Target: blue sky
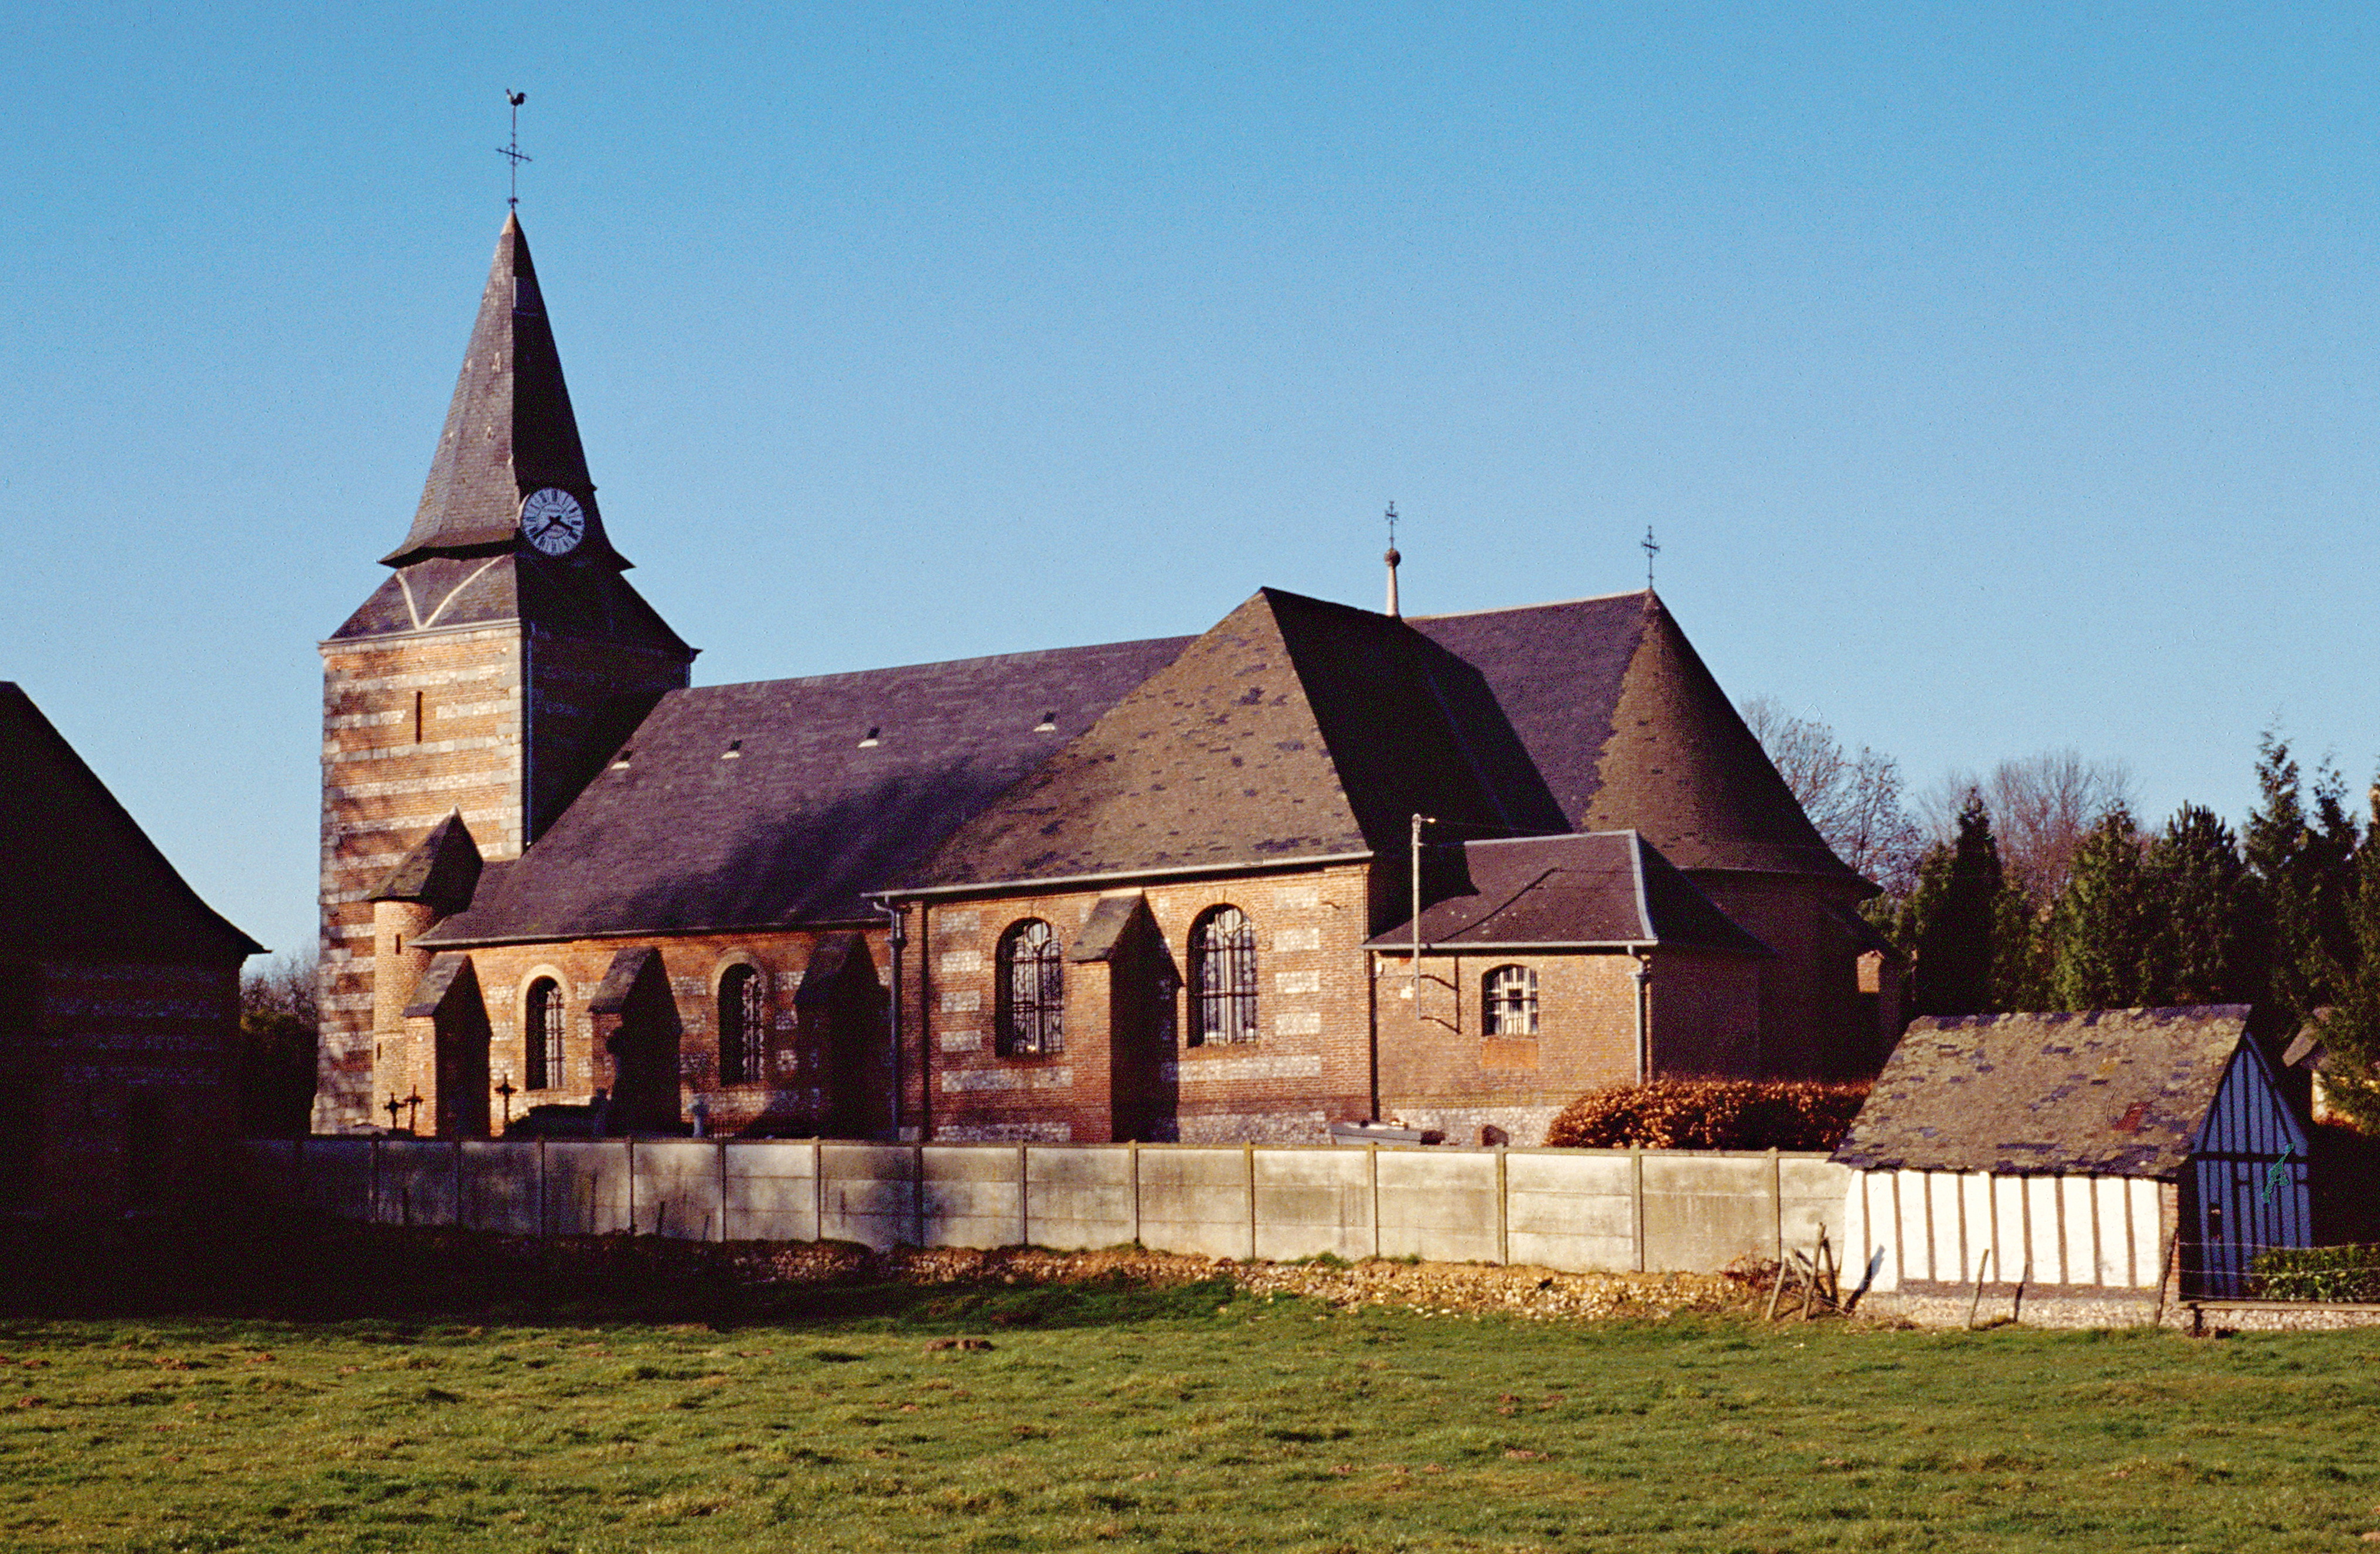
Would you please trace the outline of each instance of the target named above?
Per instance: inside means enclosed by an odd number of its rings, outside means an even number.
[[[1732,693],[1766,692],[1900,759],[1912,783],[2058,745],[2130,762],[2152,814],[2189,798],[2243,812],[2257,732],[2274,722],[2362,783],[2380,758],[2374,530],[2375,14],[2350,6],[1033,6],[118,7],[0,7],[11,124],[0,162],[0,676],[20,680],[212,903],[277,949],[312,933],[321,639],[370,591],[416,504],[504,209],[504,87],[524,89],[522,203],[611,532],[711,683],[1202,629],[1262,584],[1376,606],[1383,504],[1399,504],[1409,611],[1483,609],[1637,587],[1647,525],[1659,534],[1661,592]]]

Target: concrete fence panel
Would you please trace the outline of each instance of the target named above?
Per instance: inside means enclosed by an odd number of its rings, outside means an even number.
[[[451,1226],[456,1222],[459,1152],[454,1142],[382,1139],[378,1145],[376,1220],[384,1223],[419,1226]]]
[[[619,1142],[592,1140],[550,1140],[541,1145],[543,1170],[542,1214],[548,1234],[607,1234],[633,1229],[632,1180],[626,1149]]]
[[[717,1145],[709,1141],[663,1139],[638,1142],[634,1151],[634,1201],[638,1232],[687,1239],[719,1240],[723,1204],[721,1152]]]
[[[242,1140],[234,1151],[233,1167],[238,1187],[249,1203],[288,1204],[298,1201],[301,1194],[302,1174],[298,1154],[302,1143],[293,1139]]]
[[[761,1241],[808,1241],[820,1239],[818,1157],[820,1147],[808,1143],[775,1141],[722,1141],[719,1146],[722,1160],[724,1239]]]
[[[1779,1213],[1780,1237],[1785,1249],[1811,1252],[1823,1231],[1837,1265],[1850,1273],[1852,1254],[1845,1215],[1846,1194],[1855,1174],[1850,1168],[1834,1163],[1819,1155],[1780,1155],[1777,1166],[1780,1200]]]
[[[1135,1210],[1138,1196],[1135,1180],[1137,1149],[1128,1146],[1049,1147],[1037,1146],[1027,1152],[1029,1200],[1028,1232],[1032,1244],[1060,1249],[1089,1249],[1126,1244],[1138,1239],[1140,1232]]]
[[[1499,1159],[1493,1151],[1393,1149],[1378,1152],[1380,1255],[1387,1257],[1417,1257],[1428,1261],[1499,1261],[1500,1207],[1497,1192]]]
[[[1247,1258],[1252,1247],[1248,1157],[1243,1149],[1190,1146],[1164,1146],[1139,1149],[1141,1241],[1151,1249],[1196,1256]]]
[[[822,1146],[821,1239],[850,1241],[881,1251],[902,1244],[919,1244],[920,1150],[910,1146],[831,1143]]]
[[[460,1222],[467,1227],[513,1234],[533,1235],[540,1232],[541,1184],[536,1150],[499,1142],[466,1141],[460,1145]]]
[[[298,1159],[303,1177],[298,1186],[300,1200],[322,1212],[345,1219],[366,1220],[376,1219],[376,1171],[377,1141],[368,1138],[326,1137],[305,1140]]]
[[[1740,1257],[1774,1258],[1779,1253],[1778,1204],[1774,1190],[1777,1162],[1769,1155],[1732,1156],[1646,1151],[1643,1156],[1645,1240],[1645,1268],[1650,1271],[1692,1271],[1722,1269]]]
[[[1371,1256],[1375,1245],[1372,1182],[1373,1152],[1326,1147],[1306,1149],[1274,1149],[1255,1151],[1256,1254],[1258,1257],[1283,1261],[1328,1254],[1353,1260]]]
[[[962,1146],[926,1146],[922,1152],[923,1244],[990,1249],[1024,1244],[1032,1229],[1026,1210],[1026,1146],[985,1148]]]
[[[1512,1262],[1576,1271],[1628,1271],[1637,1269],[1636,1162],[1627,1151],[1512,1152],[1507,1156],[1508,1253]]]

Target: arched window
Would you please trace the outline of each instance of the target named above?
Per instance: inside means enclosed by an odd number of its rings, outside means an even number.
[[[1028,918],[1011,927],[1002,936],[998,949],[997,1050],[1003,1056],[1052,1054],[1062,1050],[1062,973],[1059,941],[1048,922]]]
[[[1507,1038],[1536,1037],[1538,1033],[1537,977],[1532,968],[1507,965],[1487,972],[1483,979],[1483,1030],[1487,1036]]]
[[[527,1055],[530,1087],[534,1089],[554,1089],[565,1087],[564,998],[558,985],[552,978],[540,978],[530,986],[527,1002]]]
[[[1256,931],[1245,914],[1235,906],[1226,905],[1210,909],[1194,927],[1190,941],[1192,1019],[1189,1044],[1249,1042],[1257,1039],[1257,981]]]
[[[763,1078],[767,1012],[765,979],[758,969],[747,964],[732,966],[721,980],[718,997],[719,1068],[722,1084],[740,1084]]]

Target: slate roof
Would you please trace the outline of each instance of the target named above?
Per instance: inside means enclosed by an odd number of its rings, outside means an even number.
[[[417,513],[405,541],[383,561],[398,567],[434,554],[491,553],[515,545],[520,499],[540,487],[556,486],[577,495],[587,514],[587,530],[573,555],[625,567],[604,535],[587,462],[529,249],[516,216],[509,214],[502,229],[454,395]]]
[[[476,843],[458,811],[450,813],[405,856],[367,899],[373,901],[409,902],[428,904],[445,914],[469,904],[485,867]]]
[[[1858,876],[1828,849],[1722,690],[1657,596],[1647,591],[1559,603],[1413,620],[1413,625],[1475,667],[1501,707],[1572,831],[1641,830],[1679,868],[1801,873],[1858,883]]]
[[[1169,638],[673,692],[663,697],[615,759],[522,857],[488,869],[470,908],[421,937],[425,945],[877,920],[866,900],[1179,653],[1189,639]]]
[[[924,889],[1268,864],[1402,851],[1412,813],[1430,813],[1461,832],[1566,830],[1561,816],[1477,673],[1394,618],[1277,590],[1262,589],[1023,781],[965,823],[903,886]]]
[[[1912,1169],[2022,1174],[2072,1172],[2178,1178],[2250,1021],[2246,1004],[2170,1008],[1921,1018],[1911,1024],[1832,1159],[1867,1170]]]
[[[0,958],[53,957],[163,963],[238,961],[262,948],[204,904],[18,685],[0,681]]]
[[[1421,938],[1426,950],[1597,948],[1633,945],[1702,949],[1759,956],[1775,953],[1739,925],[1635,831],[1621,831],[1468,843],[1461,849],[1463,879],[1457,892],[1427,906],[1422,915]],[[1411,948],[1415,928],[1409,920],[1370,940],[1373,949]]]
[[[552,560],[529,552],[513,551],[491,555],[431,556],[395,570],[330,638],[335,641],[438,628],[452,628],[520,621],[554,633],[634,642],[690,659],[695,653],[614,568]]]

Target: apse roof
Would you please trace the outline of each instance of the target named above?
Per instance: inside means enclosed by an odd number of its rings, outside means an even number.
[[[0,681],[0,957],[97,959],[127,962],[237,961],[262,948],[204,904],[18,684]]]

